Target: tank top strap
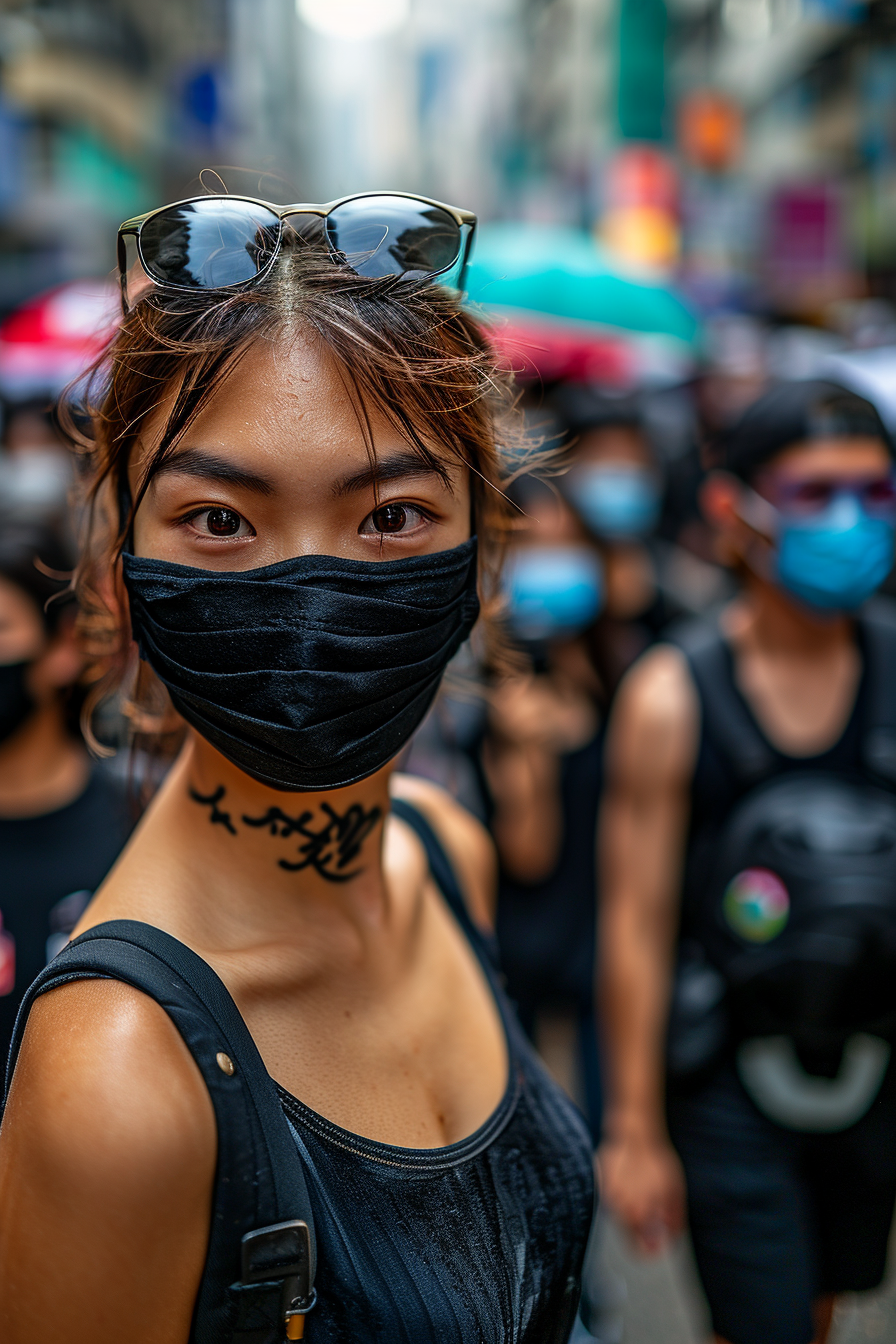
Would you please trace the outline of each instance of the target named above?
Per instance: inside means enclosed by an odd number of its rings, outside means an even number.
[[[415,806],[403,799],[393,798],[391,804],[392,813],[412,828],[424,846],[431,875],[456,919],[473,947],[483,958],[492,970],[497,969],[497,945],[494,939],[476,925],[471,916],[453,865],[442,843],[429,821]]]
[[[2,1110],[7,1099],[29,1012],[37,998],[56,986],[83,979],[117,979],[153,998],[173,1022],[203,1076],[215,1113],[218,1155],[208,1250],[189,1344],[276,1344],[283,1339],[285,1311],[303,1315],[313,1306],[316,1246],[313,1214],[305,1180],[275,1086],[232,997],[212,968],[188,947],[157,927],[131,920],[113,920],[93,927],[68,944],[39,975],[23,999],[12,1040]]]
[[[670,632],[669,638],[685,655],[700,701],[703,734],[712,739],[743,787],[755,784],[774,771],[778,755],[762,734],[735,683],[733,658],[715,615],[684,623]]]

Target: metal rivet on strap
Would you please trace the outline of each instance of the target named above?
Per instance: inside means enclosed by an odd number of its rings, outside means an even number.
[[[219,1051],[216,1055],[216,1061],[220,1069],[228,1076],[233,1076],[235,1072],[235,1067],[232,1060],[226,1053]]]

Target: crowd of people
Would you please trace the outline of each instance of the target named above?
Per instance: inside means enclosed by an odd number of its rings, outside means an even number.
[[[453,286],[461,279],[472,217],[405,197],[354,198],[351,248],[309,215],[297,231],[241,199],[211,196],[130,222],[122,324],[91,374],[49,414],[45,398],[5,406],[0,497],[0,1052],[10,1056],[0,1144],[0,1334],[11,1344],[43,1339],[52,1300],[73,1344],[316,1341],[605,1343],[601,1276],[581,1287],[586,1245],[599,1208],[650,1255],[687,1229],[720,1344],[825,1344],[837,1296],[882,1282],[896,1194],[896,688],[896,606],[888,596],[896,533],[896,446],[875,404],[831,379],[743,375],[716,361],[684,387],[619,391],[576,381],[515,386]],[[364,242],[387,223],[398,239],[388,256]]]

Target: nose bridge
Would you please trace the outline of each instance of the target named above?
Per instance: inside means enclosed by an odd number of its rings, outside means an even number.
[[[321,207],[296,205],[285,208],[280,215],[281,227],[287,231],[309,243],[325,246],[327,234],[326,213]]]
[[[306,481],[291,497],[282,514],[278,532],[277,545],[281,559],[303,556],[333,554],[334,539],[340,535],[344,521],[338,500],[333,499],[327,484],[310,479]]]
[[[844,486],[837,491],[829,512],[828,519],[830,524],[841,530],[854,526],[863,517],[863,507],[857,490],[853,487]]]
[[[301,215],[307,215],[314,216],[322,220],[326,217],[327,212],[323,207],[305,204],[294,204],[282,208],[280,212],[280,219],[286,221],[290,216]]]

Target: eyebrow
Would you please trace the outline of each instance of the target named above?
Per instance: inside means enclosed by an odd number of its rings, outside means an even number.
[[[225,457],[197,447],[191,447],[178,450],[165,457],[153,473],[153,479],[167,472],[174,472],[233,485],[268,497],[275,493],[276,487],[272,479],[262,473],[239,466]]]
[[[436,477],[451,491],[450,477],[446,468],[434,462],[430,462],[413,452],[399,452],[386,457],[377,459],[366,467],[345,475],[336,481],[332,488],[333,494],[339,497],[368,489],[382,483],[404,479]]]

